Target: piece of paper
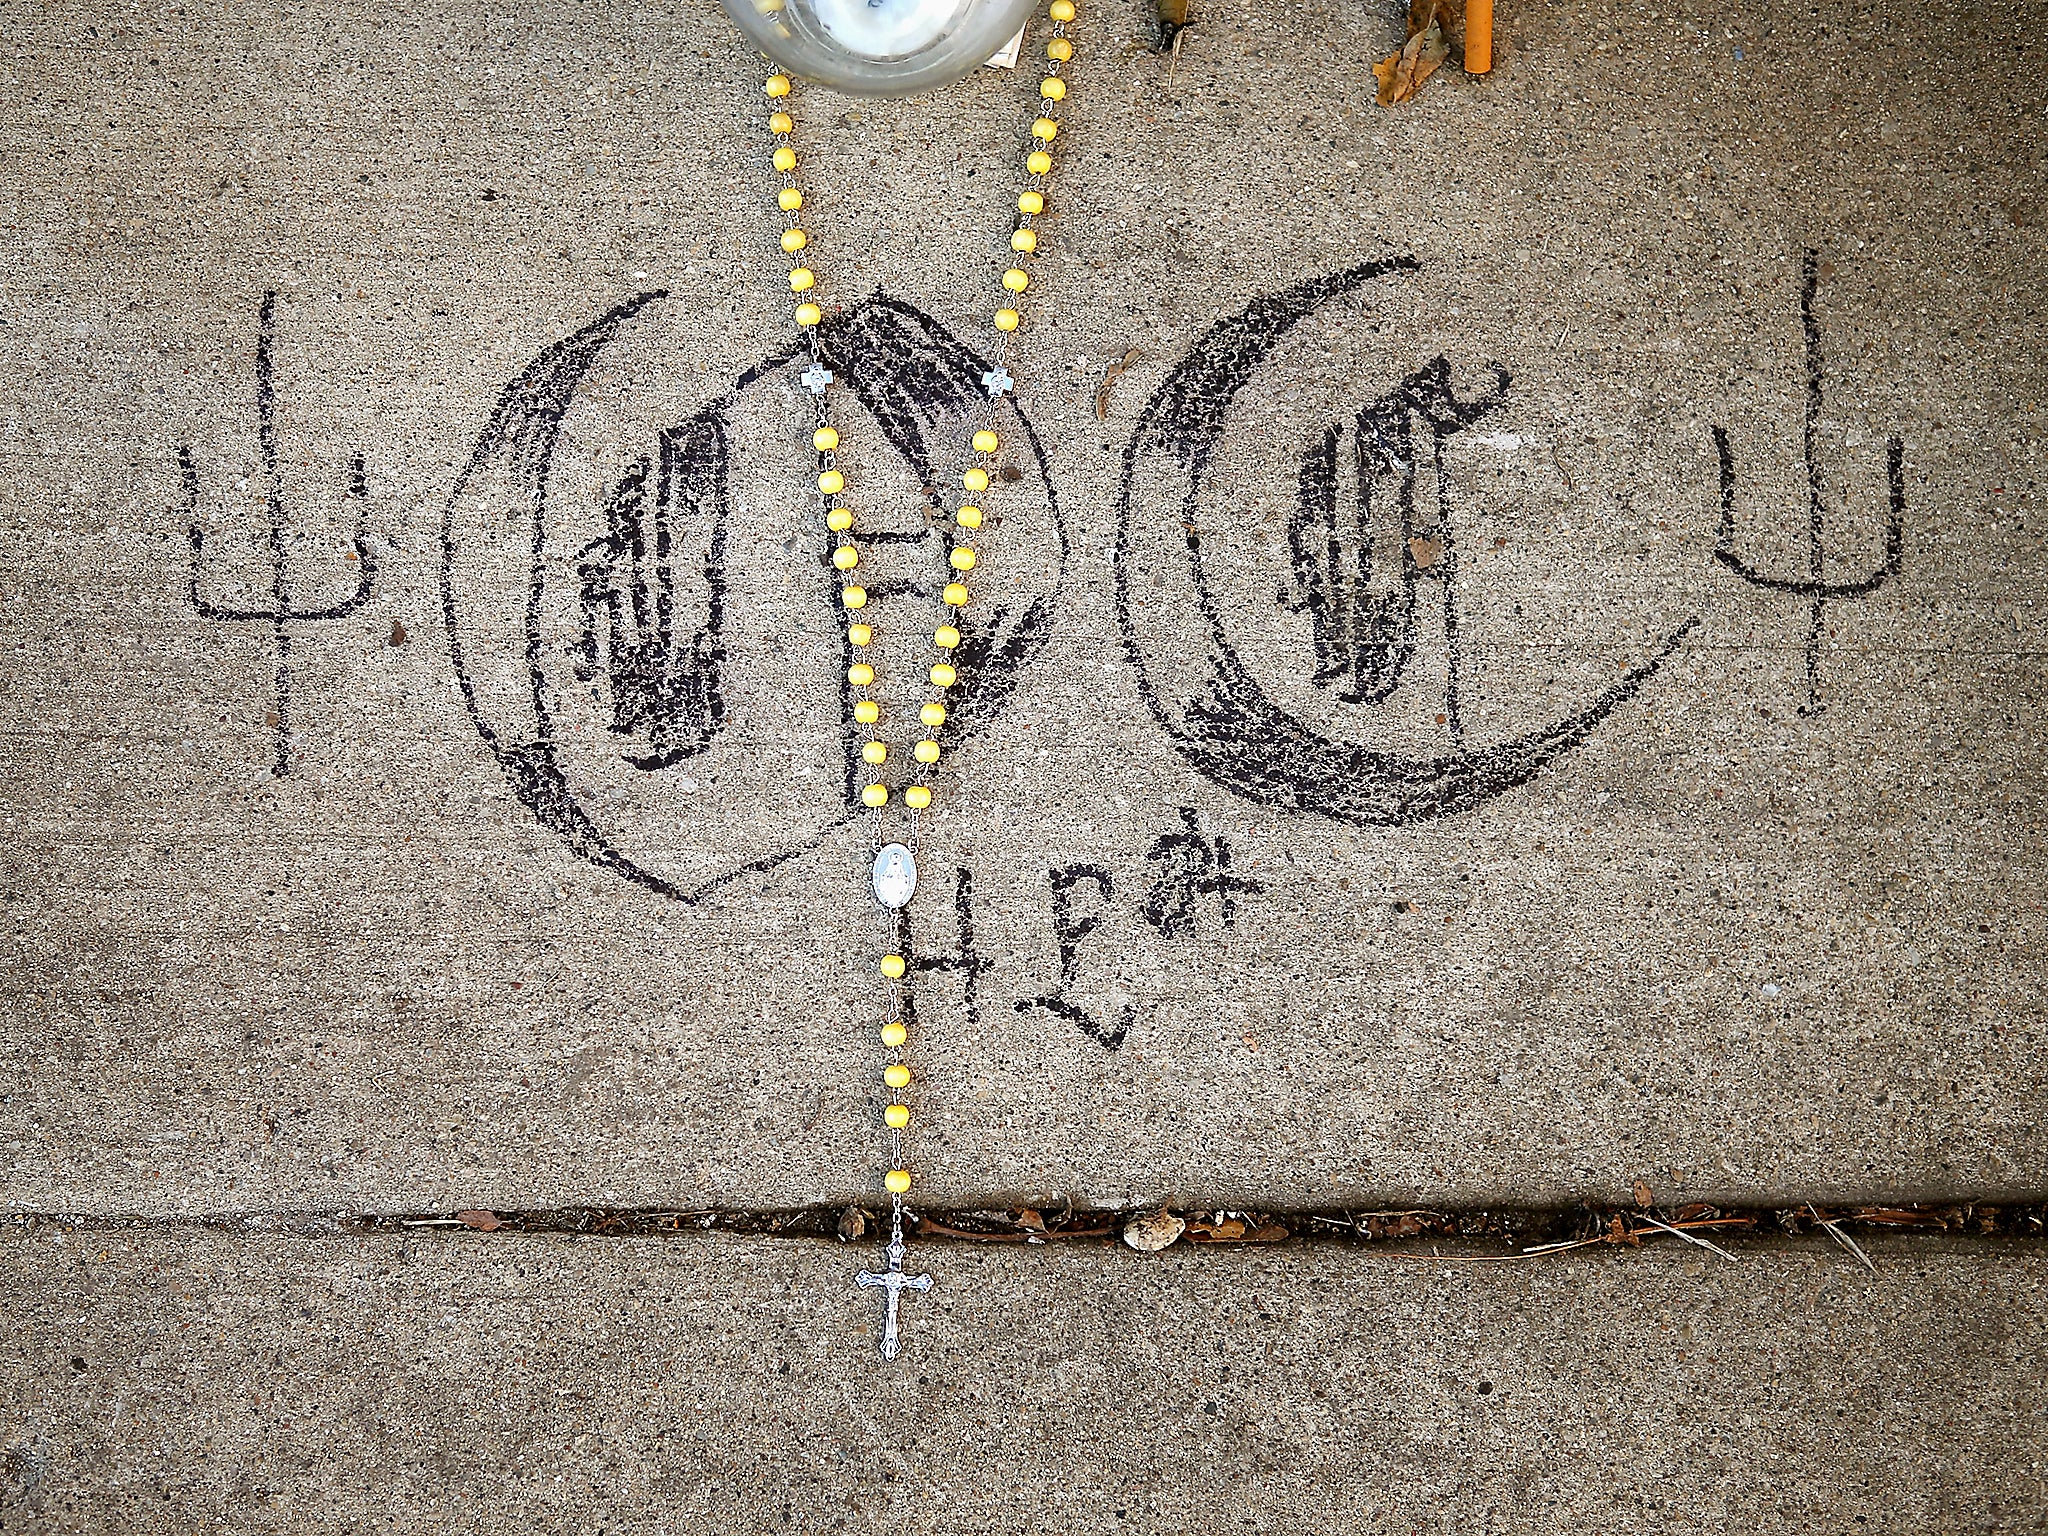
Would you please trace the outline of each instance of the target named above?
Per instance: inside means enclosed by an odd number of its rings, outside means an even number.
[[[998,68],[1013,68],[1016,64],[1024,34],[1024,29],[1020,27],[1018,31],[1004,47],[986,61],[985,67]]]

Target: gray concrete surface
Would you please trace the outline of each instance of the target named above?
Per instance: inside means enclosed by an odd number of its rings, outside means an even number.
[[[972,868],[981,1007],[964,1018],[956,972],[933,978],[921,1035],[918,1164],[933,1198],[1536,1201],[1584,1196],[1889,1197],[2039,1189],[2042,1154],[2039,579],[2043,80],[2025,7],[1989,7],[1961,24],[1923,8],[1508,7],[1493,77],[1446,76],[1409,110],[1381,112],[1361,67],[1395,32],[1358,7],[1228,6],[1203,19],[1173,66],[1143,50],[1142,6],[1088,9],[1022,387],[1073,537],[1056,583],[1043,515],[989,547],[997,594],[1057,596],[1054,635],[1001,720],[965,749],[927,838],[926,951],[951,951],[950,869]],[[3,490],[7,570],[5,1189],[11,1207],[150,1212],[568,1202],[787,1204],[866,1193],[876,1177],[853,839],[832,832],[831,620],[793,493],[792,385],[771,377],[735,405],[727,729],[705,754],[652,776],[579,746],[577,787],[623,847],[683,882],[822,837],[815,850],[681,905],[579,859],[515,799],[460,704],[438,592],[442,508],[503,385],[540,351],[638,291],[669,288],[600,360],[567,416],[552,570],[568,572],[606,475],[782,342],[754,68],[709,6],[406,11],[313,6],[24,12],[7,47]],[[1247,393],[1214,482],[1217,599],[1248,666],[1319,731],[1368,746],[1441,751],[1442,627],[1424,583],[1414,673],[1377,708],[1312,685],[1306,618],[1279,602],[1295,453],[1390,381],[1441,353],[1462,396],[1508,369],[1508,401],[1447,448],[1459,541],[1467,743],[1479,749],[1571,713],[1697,618],[1661,672],[1548,769],[1470,812],[1406,827],[1359,826],[1246,801],[1190,769],[1142,704],[1111,604],[1116,468],[1145,401],[1213,320],[1291,282],[1396,253],[1422,263],[1296,330]],[[805,101],[803,142],[829,296],[898,295],[970,338],[1027,82],[990,76],[926,102]],[[294,775],[271,779],[269,631],[201,618],[190,603],[178,449],[192,444],[210,602],[263,592],[252,375],[258,300],[279,291],[275,369],[293,593],[312,603],[350,590],[348,455],[362,453],[376,587],[358,614],[294,627]],[[1827,607],[1820,715],[1804,716],[1803,606],[1715,563],[1715,424],[1729,427],[1745,556],[1800,570],[1801,251],[1819,251],[1831,577],[1882,563],[1885,439],[1904,442],[1904,569],[1876,595]],[[1260,889],[1164,938],[1143,917],[1183,806]],[[1092,1019],[1132,1019],[1116,1054],[1032,1001],[1059,983],[1048,870],[1089,862],[1116,888],[1068,989]],[[487,704],[504,702],[520,592],[464,552],[456,575]],[[1182,601],[1138,591],[1141,639],[1200,656]],[[1106,361],[1142,352],[1094,417]]]
[[[1839,1251],[1748,1248],[1735,1266],[1694,1249],[1473,1266],[1341,1249],[1129,1252],[927,1248],[942,1285],[914,1308],[909,1351],[891,1372],[872,1361],[868,1297],[849,1284],[859,1251],[788,1240],[593,1241],[467,1237],[361,1242],[264,1235],[36,1231],[6,1238],[4,1436],[8,1480],[0,1527],[10,1532],[628,1531],[1345,1532],[2035,1532],[2044,1512],[2042,1255],[1876,1239],[1877,1279]]]
[[[2041,1255],[2025,1245],[1874,1243],[1878,1278],[1834,1252],[1749,1246],[1736,1267],[1694,1251],[1469,1266],[1339,1250],[1018,1253],[935,1247],[902,1369],[880,1371],[856,1252],[788,1242],[285,1237],[266,1213],[591,1204],[754,1207],[873,1196],[881,1165],[857,868],[868,850],[836,820],[835,648],[785,373],[731,400],[723,730],[682,763],[636,771],[571,669],[577,563],[622,468],[785,342],[755,67],[710,5],[399,8],[307,3],[14,7],[0,32],[0,895],[0,1208],[170,1221],[143,1232],[23,1222],[0,1266],[0,1531],[661,1530],[2027,1531],[2042,1529]],[[1502,5],[1497,70],[1380,112],[1364,67],[1399,39],[1393,7],[1199,4],[1177,62],[1146,51],[1146,4],[1086,1],[1019,394],[1047,458],[985,540],[992,597],[1053,618],[1005,713],[960,750],[925,837],[916,955],[959,960],[953,871],[971,870],[975,1008],[955,967],[928,977],[915,1042],[920,1198],[1300,1206],[1718,1198],[1758,1202],[2042,1193],[2041,426],[2047,86],[2034,7]],[[827,299],[910,303],[974,345],[1030,80],[989,76],[920,103],[799,99]],[[1457,399],[1513,382],[1420,484],[1457,539],[1457,708],[1439,587],[1421,580],[1413,663],[1380,703],[1316,673],[1312,613],[1288,537],[1305,452],[1441,356]],[[1634,691],[1538,772],[1457,815],[1379,826],[1282,806],[1175,751],[1165,727],[1222,644],[1304,730],[1367,749],[1481,765],[1635,677]],[[487,722],[519,713],[525,548],[487,478],[452,492],[505,388],[544,348],[652,290],[567,402],[550,481],[534,654],[561,722],[566,794],[676,901],[581,857],[518,798],[463,703],[451,635]],[[1396,256],[1415,260],[1297,324],[1241,391],[1187,506],[1148,406],[1216,321],[1293,284]],[[1796,577],[1807,555],[1801,271],[1812,250],[1828,580],[1883,567],[1887,442],[1900,441],[1899,574],[1819,615],[1818,696],[1808,698],[1806,606],[1719,563],[1717,426],[1727,429],[1741,558]],[[188,521],[206,532],[196,595],[235,608],[268,600],[254,392],[258,305],[270,290],[289,595],[316,608],[350,592],[358,511],[376,576],[359,611],[291,626],[290,774],[274,774],[274,635],[195,606]],[[918,532],[915,486],[852,422],[854,482],[899,532]],[[1081,864],[1114,887],[1062,978],[1052,872]],[[1228,842],[1237,890],[1175,889],[1174,854]],[[1219,639],[1174,565],[1195,525]],[[1129,1020],[1117,1051],[1037,1001],[1056,993],[1096,1025]],[[1136,433],[1129,538],[1118,541],[1120,473]]]

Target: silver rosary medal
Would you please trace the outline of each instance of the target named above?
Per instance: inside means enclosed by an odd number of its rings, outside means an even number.
[[[881,849],[875,858],[872,880],[875,896],[882,906],[891,910],[901,910],[912,898],[917,880],[917,870],[914,857],[904,845],[892,842]]]

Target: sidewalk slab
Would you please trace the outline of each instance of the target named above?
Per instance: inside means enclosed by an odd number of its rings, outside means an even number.
[[[1199,23],[1172,60],[1152,52],[1149,2],[1085,7],[1034,319],[1021,348],[1010,499],[988,538],[983,632],[1012,651],[922,833],[915,1166],[933,1202],[1352,1204],[1719,1198],[1747,1203],[2039,1195],[2044,1157],[2041,418],[2048,359],[2034,11],[1993,4],[1959,48],[1948,16],[1895,4],[1641,9],[1592,1],[1506,13],[1492,76],[1445,71],[1410,107],[1381,111],[1365,66],[1399,41],[1393,13],[1257,2]],[[42,9],[10,31],[0,145],[16,182],[0,269],[0,546],[7,551],[0,712],[0,1205],[135,1213],[611,1205],[793,1206],[873,1196],[883,1163],[863,874],[874,840],[848,829],[838,629],[788,367],[748,377],[789,345],[756,63],[709,5],[633,10],[307,5]],[[849,470],[889,532],[884,574],[930,583],[940,555],[918,474],[949,481],[988,288],[1031,80],[992,74],[920,102],[799,98],[818,256],[849,368],[931,364],[930,463],[887,448],[872,410],[849,417]],[[694,635],[720,598],[723,708],[617,733],[619,688],[581,592],[622,484],[667,440],[699,475],[665,574]],[[562,407],[541,528],[486,426],[537,358],[600,327]],[[268,291],[289,597],[348,615],[287,623],[289,700],[271,625],[220,617],[271,592],[254,375]],[[1431,429],[1476,412],[1413,465],[1419,522],[1377,528],[1372,578],[1356,583],[1359,434]],[[1811,573],[1810,441],[1826,583],[1876,588],[1820,603],[1768,585]],[[557,721],[551,779],[533,765],[535,689]],[[883,626],[899,678],[925,627],[901,613]],[[1251,314],[1264,351],[1218,350],[1216,326]],[[1894,440],[1901,515],[1896,575],[1886,575]]]
[[[49,1231],[7,1237],[0,1412],[6,1532],[708,1531],[1557,1533],[2034,1532],[2048,1516],[2048,1438],[2037,1355],[2048,1273],[2037,1245],[1874,1240],[1875,1278],[1844,1253],[1746,1245],[1735,1263],[1692,1249],[1484,1264],[1340,1249],[1123,1251],[920,1248],[938,1288],[906,1302],[907,1351],[890,1368],[874,1357],[874,1298],[851,1281],[872,1250],[772,1239],[597,1240],[425,1235],[411,1241],[177,1232]]]

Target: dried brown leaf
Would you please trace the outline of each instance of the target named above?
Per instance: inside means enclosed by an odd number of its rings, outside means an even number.
[[[1412,98],[1420,87],[1447,58],[1449,50],[1440,26],[1433,22],[1429,27],[1409,38],[1402,50],[1373,66],[1373,73],[1378,83],[1377,100],[1382,107],[1395,105]]]
[[[498,1230],[503,1224],[493,1212],[484,1210],[467,1210],[454,1213],[456,1218],[467,1226],[477,1230],[488,1232]]]

